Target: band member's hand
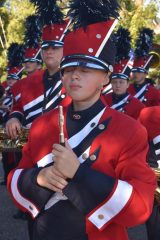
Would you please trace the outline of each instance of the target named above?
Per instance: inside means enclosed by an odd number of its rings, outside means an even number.
[[[53,147],[52,154],[53,152],[54,159],[55,165],[54,163],[55,168],[59,171],[67,178],[73,178],[80,164],[80,163],[76,155],[73,151],[69,145],[69,144],[66,139],[65,142],[65,147],[59,144],[54,144]]]
[[[45,187],[53,191],[58,192],[62,192],[63,188],[67,185],[67,181],[66,181],[64,176],[53,166],[55,165],[48,167],[42,169],[39,173],[37,177],[37,182],[39,186]]]
[[[21,124],[17,118],[12,118],[8,120],[6,124],[6,131],[7,135],[13,139],[17,138],[18,136],[21,132],[21,126],[22,128]]]

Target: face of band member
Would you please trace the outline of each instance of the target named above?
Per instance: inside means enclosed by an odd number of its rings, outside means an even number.
[[[127,92],[127,89],[129,85],[128,81],[124,79],[120,79],[116,78],[118,79],[112,79],[111,83],[112,85],[113,92],[118,95],[121,95]]]
[[[46,48],[43,48],[42,53],[42,58],[44,62],[45,63],[47,68],[59,68],[60,62],[63,56],[63,47],[56,47],[50,46]]]
[[[148,74],[144,73],[138,72],[133,72],[131,76],[131,78],[135,83],[140,84],[144,83],[145,81],[146,75]]]
[[[9,87],[11,87],[15,84],[17,80],[10,78],[11,79],[7,79],[7,83]]]
[[[67,92],[75,102],[82,102],[92,104],[99,98],[103,85],[107,84],[109,82],[108,73],[104,71],[100,70],[92,69],[84,67],[68,67],[64,69],[64,71],[62,79],[65,89],[66,87]]]
[[[41,64],[37,62],[28,62],[30,61],[24,63],[24,65],[25,69],[28,75],[29,74],[36,72],[35,71],[41,68]]]

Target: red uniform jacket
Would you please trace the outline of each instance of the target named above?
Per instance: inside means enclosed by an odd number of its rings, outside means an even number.
[[[152,107],[144,108],[140,114],[139,119],[140,121],[146,129],[148,133],[148,138],[150,142],[150,153],[148,157],[149,161],[151,166],[156,167],[160,167],[160,106],[156,106]]]
[[[139,117],[140,122],[146,127],[148,134],[149,140],[153,140],[155,137],[160,136],[160,106],[153,106],[155,107],[150,107],[143,109]]]
[[[60,195],[37,185],[36,180],[39,170],[49,164],[54,164],[54,159],[51,152],[53,144],[59,142],[58,110],[56,109],[39,118],[33,123],[31,128],[28,142],[23,149],[23,156],[17,169],[11,172],[8,179],[8,188],[17,206],[23,210],[29,212],[35,220],[34,229],[35,235],[33,239],[44,239],[43,237],[47,235],[47,239],[53,239],[56,234],[55,239],[67,239],[62,235],[67,233],[68,239],[109,240],[124,240],[128,239],[126,231],[126,227],[134,226],[145,222],[152,210],[156,180],[153,172],[146,163],[146,155],[148,148],[146,131],[138,121],[133,120],[127,116],[107,107],[99,100],[95,105],[88,109],[81,112],[73,112],[71,106],[64,108],[64,133],[67,138],[70,145],[81,163],[74,177],[69,182],[63,191],[64,195]]]
[[[4,88],[7,95],[9,90],[10,92],[10,88],[7,83],[7,80],[1,83],[1,84]]]
[[[23,91],[23,82],[24,84],[26,80],[27,82],[27,78],[28,79],[34,74],[41,74],[39,73],[43,70],[36,70],[35,72],[19,80],[12,86],[11,91],[13,95],[13,100],[14,106],[21,97],[21,91]]]
[[[9,117],[11,118],[14,117],[18,118],[22,123],[22,118],[23,120],[23,125],[26,126],[30,126],[34,119],[43,114],[41,112],[45,112],[55,108],[59,105],[65,106],[69,104],[71,99],[67,96],[65,91],[63,87],[62,88],[62,83],[60,79],[59,73],[55,74],[55,79],[54,83],[55,83],[53,87],[48,85],[44,86],[43,78],[45,73],[45,71],[44,70],[40,70],[20,81],[23,81],[18,84],[18,88],[15,92],[15,86],[13,89],[14,95],[14,99],[15,99],[12,111]],[[45,92],[46,94],[46,99],[44,96]]]
[[[141,111],[145,106],[144,104],[139,101],[139,100],[128,94],[128,95],[115,104],[113,102],[113,93],[110,93],[106,95],[105,94],[104,98],[109,107],[110,107],[126,114],[136,119],[138,118]]]
[[[13,103],[16,104],[16,102],[20,99],[21,95],[21,89],[20,91],[21,87],[21,83],[23,86],[23,83],[27,77],[24,78],[18,81],[12,86],[11,91],[13,95]]]
[[[135,85],[136,84],[130,84],[129,89],[128,87],[128,92],[136,98],[137,98],[146,106],[155,106],[160,105],[160,95],[159,91],[153,86],[149,84],[151,83],[147,83],[141,87],[137,92]]]

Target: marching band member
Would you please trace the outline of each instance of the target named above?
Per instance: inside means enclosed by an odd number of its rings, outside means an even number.
[[[112,65],[114,61],[114,48],[113,43],[109,38],[116,24],[118,15],[118,2],[113,1],[76,1],[71,3],[69,13],[74,21],[73,30],[66,35],[64,45],[64,57],[61,63],[62,81],[73,102],[68,106],[64,108],[64,121],[62,116],[64,135],[68,140],[62,141],[62,146],[59,142],[58,109],[52,110],[36,120],[32,125],[28,141],[23,150],[23,156],[17,169],[11,172],[8,181],[8,188],[15,202],[22,210],[30,213],[34,219],[32,240],[39,240],[45,239],[50,240],[85,240],[89,239],[100,240],[112,240],[127,239],[126,227],[134,226],[144,222],[149,216],[151,212],[156,182],[153,172],[146,163],[147,143],[147,137],[145,129],[136,121],[106,106],[100,97],[103,86],[108,83],[109,75],[113,69]]]
[[[149,145],[150,145],[148,157],[148,162],[150,166],[159,170],[160,168],[160,118],[160,106],[152,106],[154,107],[149,107],[142,110],[140,114],[139,119],[143,126],[147,129]],[[160,238],[160,227],[159,229],[160,222],[160,218],[159,201],[156,200],[153,207],[152,213],[149,219],[147,220],[146,225],[147,230],[148,240],[159,240]]]
[[[40,49],[41,33],[42,35],[40,25],[38,19],[39,18],[35,15],[31,15],[27,17],[25,23],[24,44],[25,48],[24,59],[24,70],[26,71],[27,75],[27,76],[32,74],[36,71],[42,68],[42,61],[40,53]]]
[[[154,107],[149,107],[142,110],[140,114],[139,119],[142,124],[147,130],[148,135],[148,139],[150,143],[152,148],[154,149],[153,154],[154,152],[154,159],[153,157],[151,161],[149,159],[150,166],[156,168],[160,168],[160,128],[159,124],[160,116],[160,107],[158,106],[152,106]]]
[[[2,121],[2,126],[4,126],[7,120],[9,114],[11,110],[13,102],[13,95],[11,90],[12,86],[16,84],[17,81],[19,81],[22,75],[22,71],[23,65],[22,67],[23,55],[23,46],[16,43],[12,43],[8,49],[7,55],[8,59],[7,78],[7,83],[9,88],[7,92],[3,98],[2,104],[2,108],[0,108],[0,112]],[[1,182],[2,185],[6,185],[7,179],[7,177],[11,169],[15,168],[16,164],[15,165],[15,160],[13,152],[8,152],[2,151],[2,160],[4,172],[4,178],[3,182]]]
[[[43,41],[41,46],[42,52],[42,58],[46,66],[46,70],[39,71],[32,75],[27,78],[21,85],[21,97],[17,104],[14,105],[12,111],[6,124],[6,131],[10,137],[15,138],[21,133],[21,125],[28,127],[30,127],[33,121],[39,116],[52,109],[56,108],[59,104],[66,105],[71,101],[67,96],[63,87],[62,86],[61,78],[59,68],[60,61],[63,55],[63,34],[66,29],[68,22],[63,20],[63,16],[58,7],[55,7],[54,1],[49,0],[44,2],[44,6],[39,1],[39,5],[37,8],[37,14],[44,25],[42,32],[42,39]]]
[[[141,111],[145,106],[145,105],[128,93],[127,88],[128,90],[129,84],[129,78],[127,75],[120,73],[114,74],[112,74],[111,79],[111,81],[113,92],[109,94],[105,95],[104,100],[105,98],[106,103],[112,108],[118,111],[126,114],[135,119],[138,119],[139,115]]]
[[[27,82],[28,78],[28,77],[35,73],[35,72],[40,70],[42,66],[42,60],[40,54],[40,52],[41,30],[39,24],[38,17],[35,15],[31,15],[27,17],[24,26],[25,24],[24,39],[24,54],[23,58],[24,72],[25,72],[27,76],[21,79],[21,81],[17,81],[13,86],[11,90],[13,95],[13,112],[14,110],[14,109],[18,109],[18,102],[21,97],[21,92],[25,91],[24,90],[23,86],[26,80]]]
[[[152,81],[148,80],[147,79],[148,70],[150,66],[153,56],[152,54],[149,54],[153,44],[152,43],[153,33],[152,29],[144,28],[140,31],[140,35],[136,43],[135,56],[134,65],[132,69],[132,73],[131,78],[134,82],[130,84],[128,90],[130,94],[137,98],[147,106],[155,106],[160,105],[160,94],[158,90],[153,86]]]
[[[138,118],[140,112],[145,106],[145,105],[128,93],[127,88],[128,90],[129,84],[129,75],[131,70],[132,56],[130,56],[131,47],[130,43],[131,37],[130,39],[130,34],[128,30],[124,28],[120,27],[115,35],[116,42],[117,52],[115,60],[114,71],[110,78],[113,92],[106,95],[104,97],[105,100],[110,107],[126,114],[136,119]]]

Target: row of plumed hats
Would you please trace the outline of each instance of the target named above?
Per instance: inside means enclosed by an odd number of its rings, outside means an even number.
[[[119,15],[119,3],[115,0],[76,0],[70,1],[68,14],[69,20],[65,21],[62,11],[58,6],[56,0],[30,0],[36,5],[36,17],[31,16],[26,25],[25,41],[28,45],[26,49],[25,58],[27,62],[30,58],[33,62],[36,59],[39,52],[40,28],[38,23],[43,26],[42,33],[42,43],[41,45],[42,49],[51,45],[56,47],[60,47],[64,45],[64,57],[61,64],[62,69],[68,66],[85,66],[93,68],[113,71],[113,64],[114,66],[114,72],[119,73],[126,76],[131,68],[136,71],[146,72],[149,65],[148,57],[152,46],[153,35],[153,31],[149,29],[143,29],[141,32],[136,44],[136,49],[133,57],[133,51],[131,51],[129,31],[121,27],[113,38],[111,35],[118,21]],[[15,64],[19,64],[17,60]],[[116,47],[117,49],[117,55],[116,52]]]
[[[24,44],[12,43],[8,49],[8,55],[7,53],[8,60],[8,64],[7,68],[8,74],[7,78],[9,79],[13,79],[17,80],[21,78],[22,73],[23,69],[23,63],[28,61],[33,62],[41,62],[40,51],[41,27],[40,29],[40,27],[37,16],[36,15],[32,15],[28,17],[27,16],[25,23],[24,42]]]

